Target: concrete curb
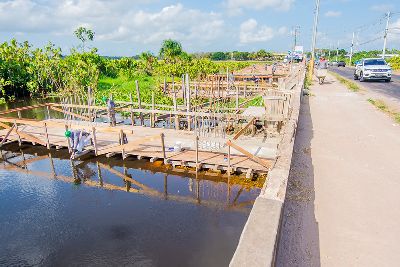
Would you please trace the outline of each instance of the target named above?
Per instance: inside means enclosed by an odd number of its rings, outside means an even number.
[[[274,266],[279,236],[283,206],[285,198],[288,179],[299,115],[305,72],[301,71],[301,78],[294,91],[294,96],[291,116],[287,123],[279,150],[278,158],[273,169],[269,172],[267,181],[264,185],[259,197],[256,200],[241,235],[238,246],[231,261],[229,266],[233,267],[252,266],[250,267],[267,266]]]

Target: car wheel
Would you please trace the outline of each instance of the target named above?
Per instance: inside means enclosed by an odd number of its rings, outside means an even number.
[[[354,80],[358,80],[359,78],[355,72],[354,75]]]
[[[360,72],[360,77],[359,78],[360,82],[364,82],[365,80],[364,75],[363,77],[363,72]]]
[[[391,78],[389,78],[384,81],[386,82],[390,82],[391,80]]]

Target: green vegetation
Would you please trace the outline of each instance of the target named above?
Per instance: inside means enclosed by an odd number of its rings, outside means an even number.
[[[357,92],[361,90],[359,86],[353,82],[345,78],[344,78],[338,74],[331,72],[331,74],[332,74],[338,79],[340,83],[344,84],[350,91]]]
[[[263,49],[260,50],[256,52],[242,52],[238,51],[228,52],[218,52],[210,53],[210,54],[206,56],[208,57],[212,60],[216,61],[225,60],[246,61],[250,60],[259,61],[272,61],[277,59],[277,56],[270,52],[268,52]]]
[[[385,102],[379,99],[375,99],[369,98],[367,101],[369,102],[377,108],[390,116],[398,123],[400,123],[400,113],[392,111],[386,104]]]
[[[212,53],[199,57],[186,53],[179,42],[170,39],[163,41],[158,57],[146,51],[137,57],[110,58],[100,56],[96,48],[88,48],[88,42],[93,41],[96,34],[91,30],[80,26],[73,32],[80,43],[80,49],[72,48],[66,56],[62,50],[51,43],[42,48],[33,48],[27,41],[20,43],[14,39],[9,42],[5,42],[0,45],[0,98],[4,101],[11,101],[20,97],[55,95],[61,96],[66,95],[86,96],[89,87],[94,91],[97,99],[112,94],[115,100],[129,100],[129,94],[133,92],[133,99],[136,100],[135,85],[135,80],[138,80],[143,101],[150,103],[153,90],[156,97],[156,103],[163,104],[171,104],[172,100],[163,94],[161,86],[164,80],[170,81],[174,79],[177,83],[181,82],[181,76],[188,72],[190,79],[201,79],[211,74],[224,73],[228,70],[233,71],[247,67],[259,61],[273,58],[272,54],[262,50],[252,53],[235,51],[231,53],[219,52],[213,58]],[[221,60],[234,57],[234,61]],[[249,59],[256,61],[241,61]]]
[[[399,70],[400,68],[400,55],[398,55],[396,56],[391,58],[387,61],[390,63],[393,70]]]

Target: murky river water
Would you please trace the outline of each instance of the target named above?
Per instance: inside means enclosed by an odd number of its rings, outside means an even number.
[[[123,265],[136,266],[227,266],[233,254],[254,200],[259,193],[262,182],[243,181],[243,179],[200,176],[196,177],[187,173],[177,174],[144,161],[101,158],[70,162],[67,150],[48,150],[42,147],[9,145],[3,148],[0,166],[0,266],[119,266]]]

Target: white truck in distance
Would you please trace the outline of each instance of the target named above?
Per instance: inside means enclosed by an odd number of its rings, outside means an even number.
[[[367,59],[363,59],[358,65],[357,63],[354,73],[354,79],[356,80],[360,80],[360,82],[362,82],[368,80],[383,80],[387,82],[391,82],[392,71],[390,67],[383,58],[367,58]]]

